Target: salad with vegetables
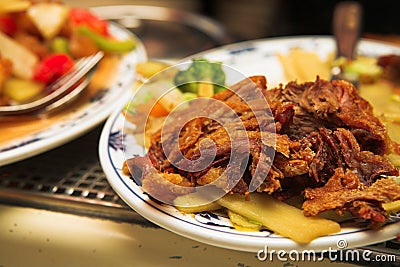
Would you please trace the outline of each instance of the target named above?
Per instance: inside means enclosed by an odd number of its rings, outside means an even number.
[[[137,137],[137,142],[145,146],[149,144],[151,134],[158,130],[170,112],[187,101],[200,97],[212,97],[213,95],[226,89],[226,75],[223,70],[221,62],[210,61],[203,58],[193,59],[188,65],[184,64],[179,68],[163,62],[153,61],[141,62],[136,65],[136,73],[140,76],[143,84],[139,84],[134,99],[125,106],[124,111],[127,120],[138,126],[133,134]],[[145,132],[144,136],[141,135]],[[145,127],[146,129],[140,128]]]
[[[186,70],[182,70],[178,72],[174,78],[174,82],[183,93],[187,92],[195,94],[201,97],[212,97],[214,94],[226,89],[224,86],[225,82],[225,74],[221,67],[221,63],[214,62],[210,62],[205,59],[193,59],[192,63]],[[192,82],[194,81],[202,81],[200,82]]]
[[[50,1],[42,2],[19,0],[4,1],[0,0],[0,105],[10,105],[31,102],[43,96],[45,87],[52,83],[71,69],[77,59],[94,54],[101,50],[107,54],[124,53],[135,49],[137,43],[132,39],[120,40],[111,35],[108,23],[87,9],[70,7],[63,3]]]

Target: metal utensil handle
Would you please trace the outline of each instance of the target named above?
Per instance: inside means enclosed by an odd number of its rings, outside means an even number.
[[[344,57],[350,59],[354,59],[354,53],[355,49],[361,30],[362,13],[362,9],[361,5],[357,2],[349,1],[341,2],[336,5],[333,15],[333,32],[337,40],[337,57]]]

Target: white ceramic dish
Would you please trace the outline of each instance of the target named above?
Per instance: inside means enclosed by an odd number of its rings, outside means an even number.
[[[116,24],[110,24],[110,30],[112,35],[121,39],[129,37],[135,39],[137,43],[136,49],[126,54],[118,63],[117,72],[110,84],[112,84],[107,88],[102,89],[93,96],[86,98],[78,107],[68,111],[68,114],[62,114],[59,119],[52,120],[44,127],[35,127],[35,123],[43,123],[42,119],[35,122],[30,121],[32,129],[41,128],[30,133],[24,133],[21,137],[0,143],[0,166],[21,160],[49,150],[65,143],[83,134],[96,126],[105,120],[113,111],[121,108],[125,99],[131,95],[134,81],[136,76],[134,67],[136,63],[148,59],[143,45],[139,39],[128,31]],[[0,119],[0,127],[9,127],[8,131],[13,131],[13,127],[20,129],[23,125],[4,123]]]
[[[208,213],[199,214],[195,216],[183,214],[171,206],[160,204],[150,199],[135,182],[121,172],[122,165],[125,159],[124,149],[128,150],[126,155],[143,155],[146,151],[141,145],[137,144],[134,137],[124,133],[124,116],[117,110],[108,120],[102,133],[99,146],[100,161],[111,185],[126,203],[144,217],[157,224],[178,234],[209,244],[231,249],[256,252],[265,248],[271,249],[300,250],[311,249],[318,251],[332,249],[356,247],[379,242],[393,238],[400,232],[400,222],[389,224],[376,231],[354,227],[343,227],[340,233],[318,238],[306,245],[301,245],[291,240],[269,232],[245,232],[235,230],[229,227],[229,222],[218,214]],[[286,53],[294,47],[315,51],[323,57],[334,51],[335,47],[333,39],[326,37],[315,38],[311,37],[303,37],[301,38],[283,38],[245,42],[226,46],[199,54],[192,57],[203,57],[214,60],[220,61],[240,71],[246,75],[262,74],[266,76],[271,86],[285,81],[282,68],[276,56],[277,53]],[[358,50],[360,54],[371,55],[394,53],[400,53],[399,48],[381,43],[362,40]],[[232,84],[236,81],[227,77],[228,84]],[[130,147],[123,147],[128,143]]]

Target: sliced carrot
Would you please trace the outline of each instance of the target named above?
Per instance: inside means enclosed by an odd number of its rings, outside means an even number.
[[[169,114],[168,110],[166,110],[164,106],[159,102],[161,101],[157,101],[150,112],[150,116],[158,117],[167,116]]]

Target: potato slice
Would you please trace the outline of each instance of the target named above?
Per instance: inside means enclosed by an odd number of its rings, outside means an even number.
[[[29,7],[27,11],[28,16],[46,39],[50,39],[57,35],[58,31],[59,32],[66,20],[69,12],[69,8],[65,5],[60,3],[52,2],[39,2]]]
[[[31,7],[31,2],[27,0],[0,0],[0,14],[3,13],[19,12],[24,11],[29,8],[30,5]]]
[[[166,68],[170,67],[170,65],[166,63],[157,61],[148,61],[144,62],[141,62],[136,65],[136,72],[145,78],[149,78],[166,69]]]
[[[179,105],[185,101],[185,97],[184,96],[180,90],[175,88],[169,91],[158,100],[161,105],[169,112],[170,112]]]
[[[336,222],[318,217],[305,217],[300,209],[296,208],[265,194],[257,193],[252,193],[249,201],[245,201],[244,197],[236,194],[227,195],[217,201],[218,204],[247,218],[261,223],[266,227],[276,233],[289,238],[300,243],[308,243],[318,237],[335,233],[340,231],[340,225]]]
[[[0,54],[12,62],[12,69],[14,75],[20,78],[27,79],[31,79],[33,75],[33,70],[35,65],[39,62],[39,58],[34,54],[23,46],[6,35],[0,31]]]

